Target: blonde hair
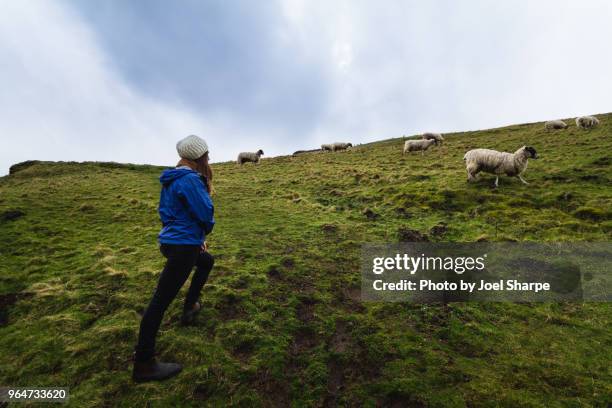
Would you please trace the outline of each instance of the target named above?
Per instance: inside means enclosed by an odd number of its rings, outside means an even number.
[[[209,163],[209,157],[208,152],[196,160],[192,160],[183,158],[178,162],[177,166],[186,166],[199,173],[204,178],[204,182],[207,190],[210,195],[214,194],[213,182],[212,184],[213,176],[213,172],[211,167]]]

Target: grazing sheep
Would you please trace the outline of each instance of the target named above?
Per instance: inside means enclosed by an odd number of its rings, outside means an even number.
[[[434,140],[438,143],[435,144],[442,144],[444,140],[443,136],[439,133],[438,133],[427,132],[422,135],[422,139],[425,140]]]
[[[529,158],[538,159],[537,151],[533,147],[523,146],[514,153],[501,152],[488,149],[476,149],[468,151],[464,156],[468,178],[468,182],[475,180],[478,173],[481,171],[497,175],[494,186],[498,186],[499,175],[516,176],[525,184],[529,184],[520,175],[526,170]]]
[[[584,116],[576,118],[576,124],[578,128],[585,129],[591,129],[599,125],[599,121],[596,117],[592,116]]]
[[[352,146],[352,144],[350,143],[345,143],[335,142],[337,143],[327,144],[322,144],[321,146],[321,150],[326,151],[330,151],[334,152],[336,151],[345,150]]]
[[[434,138],[429,140],[407,140],[404,145],[403,153],[415,151],[421,151],[423,155],[426,150],[433,145],[438,143]]]
[[[259,149],[256,153],[248,152],[242,152],[238,155],[237,162],[237,163],[242,165],[243,163],[250,162],[258,163],[260,159],[260,157],[264,154],[263,150]]]
[[[333,151],[346,150],[350,147],[354,146],[351,144],[353,143],[343,143],[335,142],[337,143],[333,143]]]
[[[545,124],[545,129],[548,130],[562,129],[566,129],[568,126],[564,121],[560,120],[550,120],[552,121],[547,121]]]

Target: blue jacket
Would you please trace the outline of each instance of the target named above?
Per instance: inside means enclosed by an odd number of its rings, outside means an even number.
[[[177,168],[164,170],[160,177],[162,188],[160,196],[159,212],[163,227],[158,237],[160,243],[164,244],[187,245],[200,245],[204,242],[206,235],[212,231],[214,224],[214,206],[201,177],[198,173],[186,167]]]

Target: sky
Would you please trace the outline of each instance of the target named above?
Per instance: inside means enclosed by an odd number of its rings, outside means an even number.
[[[608,0],[463,0],[397,1],[333,0],[197,1],[83,0],[0,0],[0,175],[8,173],[9,165],[26,160],[108,161],[173,165],[177,160],[175,142],[192,133],[207,140],[212,161],[234,160],[239,152],[263,149],[267,157],[317,147],[322,143],[345,141],[355,144],[430,131],[446,132],[478,129],[612,111],[612,53],[608,51],[612,37],[612,3]]]

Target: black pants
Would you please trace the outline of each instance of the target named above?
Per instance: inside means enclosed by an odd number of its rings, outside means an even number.
[[[214,258],[207,252],[201,252],[199,246],[187,245],[176,245],[162,244],[160,249],[167,261],[158,281],[157,287],[141,321],[138,342],[135,357],[136,361],[146,361],[153,357],[155,352],[155,339],[165,311],[174,299],[189,276],[194,266],[196,266],[196,271],[192,279],[184,305],[184,310],[190,310],[198,300],[201,290],[207,280],[214,263]]]

